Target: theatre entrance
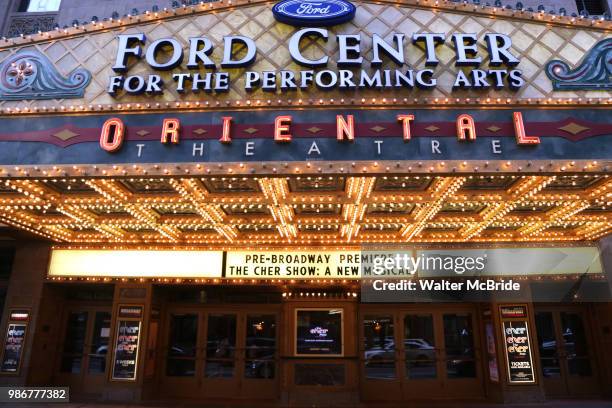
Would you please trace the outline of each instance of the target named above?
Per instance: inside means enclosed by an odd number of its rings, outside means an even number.
[[[109,342],[111,326],[111,306],[98,306],[68,305],[64,313],[62,331],[63,335],[57,354],[55,384],[70,387],[71,394],[83,397],[89,395],[94,396],[101,393],[107,379]]]
[[[392,400],[429,400],[438,398],[469,399],[479,399],[484,397],[481,364],[482,354],[476,328],[478,326],[476,308],[459,304],[445,307],[431,305],[399,308],[401,306],[388,304],[383,307],[362,307],[360,314],[361,328],[361,343],[362,399],[372,401],[385,399]]]
[[[588,308],[576,306],[537,306],[535,316],[540,363],[542,369],[544,389],[548,397],[585,397],[598,395],[600,391],[593,341],[591,335]]]
[[[279,318],[278,307],[270,306],[236,306],[227,305],[217,308],[171,308],[167,314],[163,339],[164,363],[160,392],[166,397],[201,399],[242,399],[255,398],[259,400],[276,399],[278,395],[278,326]]]

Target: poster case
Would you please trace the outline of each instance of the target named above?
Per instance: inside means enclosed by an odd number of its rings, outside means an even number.
[[[119,305],[117,320],[111,376],[111,380],[116,381],[136,381],[137,373],[137,368],[142,325],[143,309],[143,305]]]
[[[9,375],[19,375],[28,328],[29,318],[29,310],[11,310],[9,316],[7,327],[4,339],[0,361],[0,374]]]
[[[343,319],[343,309],[339,308],[301,308],[295,310],[295,356],[300,357],[342,357],[344,352]]]
[[[507,381],[509,385],[532,384],[536,384],[535,371],[533,365],[533,359],[530,341],[528,314],[526,305],[505,305],[500,307],[500,314],[502,329],[502,338],[504,342],[504,351],[507,373]]]

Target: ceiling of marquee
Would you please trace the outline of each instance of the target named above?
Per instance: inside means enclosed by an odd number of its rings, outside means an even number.
[[[505,175],[430,176],[418,175],[351,176],[347,175],[271,177],[180,177],[11,179],[0,182],[0,223],[59,243],[98,246],[109,244],[134,245],[204,245],[211,248],[256,246],[355,245],[363,243],[430,243],[555,241],[560,242],[594,240],[612,231],[612,180],[605,174],[547,175]]]

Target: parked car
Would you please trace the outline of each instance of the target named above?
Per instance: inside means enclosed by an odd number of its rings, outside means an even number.
[[[435,360],[435,348],[424,339],[417,338],[404,339],[405,359],[412,361],[428,361]],[[383,347],[373,347],[365,351],[365,355],[366,365],[371,365],[381,361],[395,360],[395,344],[393,339],[385,340]]]

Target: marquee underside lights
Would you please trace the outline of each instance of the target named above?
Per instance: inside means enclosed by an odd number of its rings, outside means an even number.
[[[576,243],[595,240],[612,231],[612,182],[607,173],[590,173],[580,174],[468,174],[451,176],[442,174],[298,175],[277,177],[237,175],[211,176],[200,175],[115,177],[109,176],[96,178],[67,176],[23,179],[6,179],[0,186],[0,221],[12,227],[43,237],[63,246],[81,246],[91,248],[177,248],[186,247],[216,249],[279,247],[294,248],[324,247],[341,248],[370,243],[442,243],[446,244],[532,242]]]
[[[340,252],[373,242],[449,246],[552,243],[566,245],[595,241],[612,231],[611,134],[609,78],[573,80],[575,71],[601,72],[602,65],[586,71],[608,48],[611,22],[536,13],[442,0],[362,1],[355,5],[358,18],[347,24],[303,24],[307,16],[351,17],[355,9],[343,0],[282,1],[284,13],[303,18],[296,28],[275,21],[272,3],[256,0],[222,0],[131,16],[0,42],[0,50],[10,50],[0,66],[14,86],[27,87],[40,79],[39,67],[74,78],[76,99],[39,100],[36,96],[0,98],[0,223],[50,240],[61,248],[232,251],[269,248],[329,248]],[[49,59],[45,65],[32,64],[34,51]],[[152,279],[144,271],[128,279]],[[561,43],[573,45],[571,60]],[[100,272],[91,279],[114,275]]]

